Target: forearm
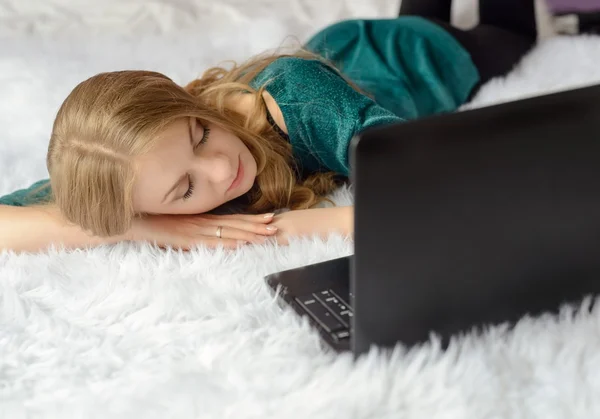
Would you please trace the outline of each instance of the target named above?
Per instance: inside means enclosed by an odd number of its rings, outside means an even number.
[[[18,252],[34,252],[43,251],[53,245],[61,248],[72,249],[77,248],[92,247],[104,244],[111,244],[121,241],[127,240],[127,236],[101,237],[91,236],[80,228],[69,223],[62,217],[55,206],[21,207],[16,207],[0,205],[0,250],[12,250]]]
[[[354,234],[354,206],[345,206],[343,207],[334,207],[289,211],[276,216],[272,225],[278,228],[277,237],[277,241],[281,244],[287,244],[290,237],[305,236],[312,236],[316,235],[325,239],[331,234],[339,234],[351,236]]]
[[[336,230],[338,233],[354,236],[354,206],[345,206],[343,207],[336,207],[338,215],[335,219]]]

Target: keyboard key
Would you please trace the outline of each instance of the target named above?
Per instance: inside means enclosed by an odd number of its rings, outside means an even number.
[[[347,301],[344,301],[344,300],[339,294],[332,290],[330,290],[330,293],[334,296],[341,301],[345,308],[340,311],[341,312],[337,313],[338,317],[340,318],[342,322],[348,324],[350,327],[351,323],[351,319],[353,316],[353,312],[351,306],[349,306]]]
[[[345,298],[341,297],[340,293],[333,290],[329,290],[330,293],[337,298],[345,305],[351,309],[351,305],[349,303]]]
[[[324,305],[311,294],[306,296],[296,297],[296,301],[300,304],[315,321],[329,333],[331,333],[342,330],[346,328]]]
[[[353,315],[352,311],[348,310],[344,310],[339,313],[338,316],[342,322],[348,325],[349,328],[351,324],[351,319]]]
[[[332,313],[345,327],[349,327],[350,324],[348,315],[349,309],[346,304],[339,299],[330,292],[326,290],[314,294],[315,298],[322,302]]]
[[[333,337],[335,341],[339,342],[340,341],[349,339],[350,335],[350,332],[347,330],[340,330],[342,331],[335,332],[333,333]]]

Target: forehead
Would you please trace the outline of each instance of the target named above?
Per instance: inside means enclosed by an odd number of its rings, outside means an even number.
[[[171,152],[178,149],[183,145],[189,142],[190,131],[189,130],[189,118],[180,119],[167,125],[164,129],[159,132],[150,148],[142,154],[136,157],[136,159],[143,160],[150,158],[154,155]]]
[[[183,139],[184,137],[189,139],[190,118],[180,118],[175,121],[170,123],[163,128],[157,135],[156,143],[154,148],[164,147],[168,147],[169,143]]]
[[[168,125],[159,134],[153,146],[146,152],[134,158],[134,164],[139,175],[144,173],[146,169],[160,170],[164,170],[177,168],[177,162],[181,161],[181,157],[189,152],[187,145],[189,144],[189,118],[180,119]]]

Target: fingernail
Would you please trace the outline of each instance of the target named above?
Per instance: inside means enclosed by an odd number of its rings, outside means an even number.
[[[273,213],[269,213],[265,215],[264,216],[265,219],[274,217],[275,214]]]
[[[278,229],[277,227],[273,226],[266,226],[266,228],[265,226],[266,230],[271,231],[277,231]]]

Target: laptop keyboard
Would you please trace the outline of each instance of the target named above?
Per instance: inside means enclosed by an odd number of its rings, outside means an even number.
[[[338,342],[350,338],[350,326],[353,313],[348,302],[343,299],[338,293],[331,289],[321,291],[301,296],[295,298],[297,303],[306,311],[308,315],[328,333],[331,335],[334,341]]]

